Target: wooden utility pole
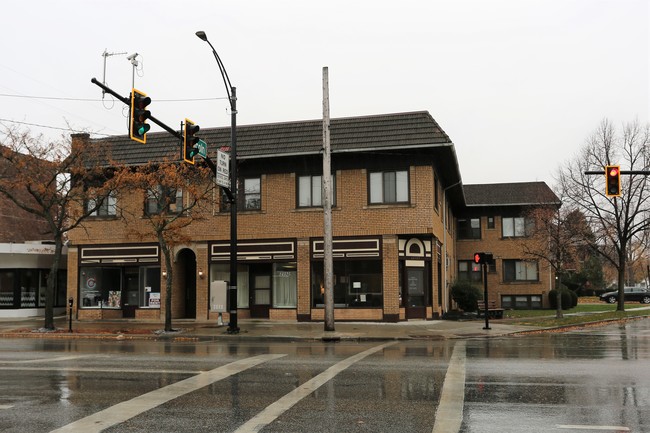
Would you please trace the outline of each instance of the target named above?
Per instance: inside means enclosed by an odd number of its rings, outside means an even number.
[[[328,67],[323,67],[323,171],[322,175],[323,193],[322,201],[324,214],[324,297],[325,312],[324,331],[335,331],[334,316],[334,303],[333,288],[332,219],[331,163],[330,132],[329,95]]]

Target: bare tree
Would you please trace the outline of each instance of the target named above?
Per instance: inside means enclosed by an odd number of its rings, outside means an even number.
[[[103,200],[115,186],[106,170],[98,165],[94,165],[88,162],[100,159],[91,157],[92,150],[83,145],[73,147],[70,141],[64,138],[58,141],[46,141],[41,136],[35,137],[28,132],[13,128],[5,128],[0,134],[0,194],[12,202],[19,208],[46,222],[49,237],[54,243],[54,255],[46,285],[44,328],[48,330],[54,330],[54,292],[64,244],[67,232],[81,225],[84,220],[102,206]],[[80,179],[99,180],[100,186],[93,187]]]
[[[590,237],[589,230],[580,212],[557,206],[546,205],[533,208],[526,217],[535,224],[529,224],[529,233],[523,245],[524,255],[545,261],[553,269],[556,276],[556,318],[563,318],[561,290],[562,277],[568,269],[575,268],[579,257],[579,252],[584,243],[585,237]]]
[[[136,211],[125,207],[120,213],[127,223],[136,219],[143,218],[147,223],[143,229],[137,224],[128,224],[131,234],[142,240],[149,240],[153,236],[158,243],[162,252],[167,273],[165,291],[165,332],[173,331],[172,322],[172,295],[173,277],[172,254],[174,246],[191,241],[191,237],[186,229],[189,225],[205,218],[210,209],[211,199],[216,187],[210,168],[199,165],[195,166],[170,160],[163,162],[150,163],[133,168],[123,168],[119,176],[122,180],[125,190],[139,191],[145,194],[145,208],[143,214],[140,208]]]
[[[617,310],[624,311],[624,288],[627,262],[632,259],[630,246],[636,242],[641,243],[650,225],[649,213],[650,205],[647,188],[648,182],[645,174],[639,173],[649,169],[650,161],[650,125],[643,126],[637,121],[625,124],[619,133],[609,120],[604,120],[588,140],[577,156],[560,168],[558,178],[565,204],[572,209],[581,210],[593,232],[594,238],[584,240],[593,251],[600,255],[617,270],[617,281],[619,294]],[[634,172],[621,175],[622,193],[621,197],[607,197],[605,193],[605,177],[601,175],[589,175],[584,172],[604,170],[606,165],[620,165],[622,171]]]

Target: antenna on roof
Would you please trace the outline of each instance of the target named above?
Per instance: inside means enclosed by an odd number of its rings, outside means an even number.
[[[126,52],[122,52],[116,53],[117,52],[108,53],[106,48],[102,55],[104,59],[103,62],[103,75],[102,84],[106,85],[105,76],[106,78],[106,63],[107,57],[116,55],[127,54]],[[105,93],[104,89],[103,91],[102,89],[102,99],[104,99]]]

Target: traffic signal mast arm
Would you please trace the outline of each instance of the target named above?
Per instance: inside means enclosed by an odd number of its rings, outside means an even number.
[[[623,175],[646,175],[646,176],[650,175],[650,171],[646,170],[620,170],[620,174]],[[604,170],[600,171],[585,171],[584,174],[587,175],[605,175],[607,171]]]
[[[101,88],[106,92],[112,95],[122,102],[128,106],[130,106],[131,102],[130,98],[123,97],[108,87],[98,81],[92,77],[91,82]],[[183,134],[173,129],[154,117],[155,116],[150,115],[148,119],[162,128],[166,131],[171,134],[177,138],[181,141],[181,146],[183,146]],[[214,162],[207,156],[205,159],[206,163],[216,177],[216,166]]]

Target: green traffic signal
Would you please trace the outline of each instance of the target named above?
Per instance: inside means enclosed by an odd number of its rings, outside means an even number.
[[[146,134],[150,129],[151,126],[146,122],[151,116],[151,112],[145,108],[151,103],[151,98],[147,97],[144,93],[133,88],[131,93],[130,126],[130,138],[141,143],[146,143]]]
[[[186,118],[185,120],[183,136],[182,156],[184,161],[193,164],[195,163],[194,158],[198,152],[198,148],[195,147],[200,138],[195,135],[200,129],[199,125],[197,125],[192,121]]]

